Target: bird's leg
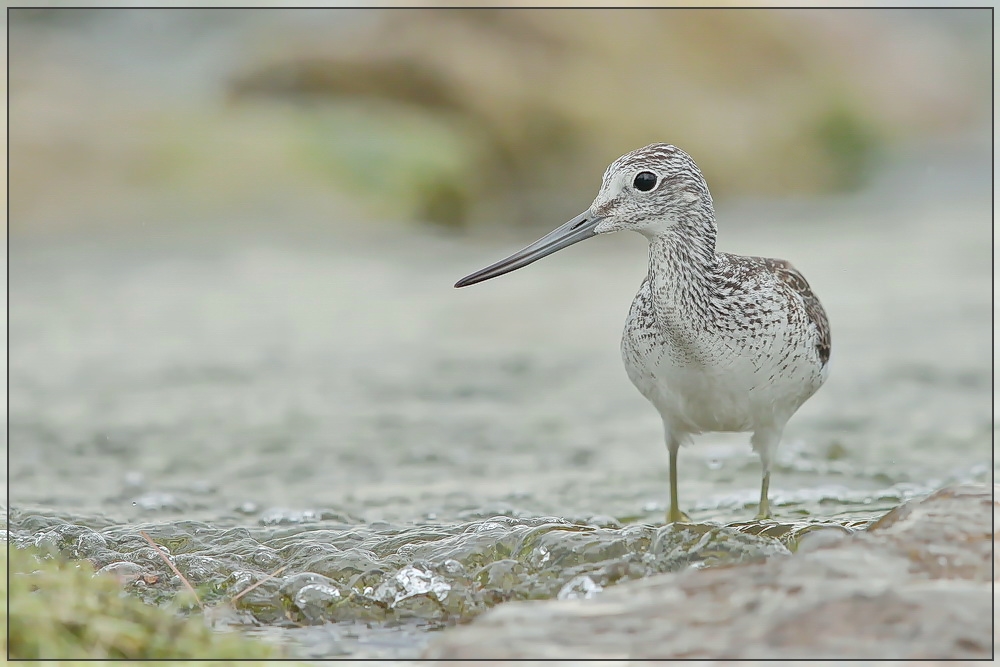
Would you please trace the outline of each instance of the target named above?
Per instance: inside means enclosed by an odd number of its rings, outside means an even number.
[[[769,499],[769,493],[770,471],[773,454],[780,442],[781,430],[771,428],[756,430],[751,439],[752,448],[759,454],[762,465],[762,480],[758,512],[755,520],[763,520],[771,518]]]
[[[759,510],[755,518],[758,520],[770,519],[771,517],[768,495],[768,491],[770,478],[770,471],[765,468],[762,478],[761,490],[759,504]]]
[[[670,508],[667,515],[667,523],[684,522],[690,522],[690,518],[684,513],[679,510],[678,497],[677,466],[677,459],[679,447],[679,442],[675,442],[671,440],[668,443],[670,466],[669,474],[670,484]]]

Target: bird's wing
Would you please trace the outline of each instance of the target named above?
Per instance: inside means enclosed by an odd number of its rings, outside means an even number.
[[[763,258],[765,265],[778,279],[790,287],[803,298],[806,315],[815,327],[818,333],[817,347],[822,364],[826,364],[830,356],[831,346],[831,337],[830,328],[827,316],[819,300],[815,295],[804,276],[789,262],[779,259]]]

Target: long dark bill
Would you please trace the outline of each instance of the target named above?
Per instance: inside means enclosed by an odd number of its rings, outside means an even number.
[[[535,242],[508,257],[463,278],[454,285],[457,289],[500,276],[528,265],[542,258],[578,242],[595,236],[595,228],[602,218],[590,216],[589,212],[584,212]]]

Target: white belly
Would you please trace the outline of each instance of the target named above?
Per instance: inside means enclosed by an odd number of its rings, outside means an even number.
[[[691,348],[677,349],[663,336],[650,334],[635,327],[627,327],[622,342],[623,360],[629,377],[638,390],[655,406],[672,430],[679,433],[726,432],[754,431],[763,426],[782,426],[791,416],[819,387],[825,378],[825,371],[806,357],[793,358],[775,351],[788,349],[791,342],[781,330],[769,331],[770,337],[758,337],[758,347],[741,345],[734,341],[703,340],[693,354]]]

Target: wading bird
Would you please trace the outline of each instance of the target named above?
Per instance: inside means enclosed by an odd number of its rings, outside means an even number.
[[[648,238],[648,271],[630,308],[620,348],[629,379],[661,414],[670,462],[670,505],[667,522],[686,520],[677,498],[677,457],[680,446],[702,432],[752,432],[751,443],[763,466],[758,519],[771,517],[768,496],[771,466],[786,423],[796,411],[826,380],[831,346],[830,329],[825,311],[802,274],[785,260],[735,255],[716,251],[717,227],[712,199],[705,179],[690,155],[670,144],[653,144],[622,156],[607,168],[598,195],[588,210],[515,254],[458,281],[455,287],[463,287],[511,272],[566,247],[597,235],[625,230],[635,231]]]

